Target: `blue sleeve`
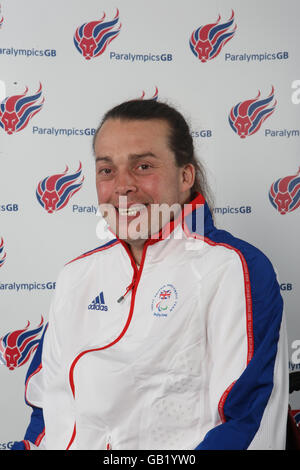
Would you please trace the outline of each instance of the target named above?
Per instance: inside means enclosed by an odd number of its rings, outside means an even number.
[[[224,422],[209,431],[195,450],[244,450],[248,448],[260,427],[261,421],[271,395],[274,383],[274,370],[278,349],[279,336],[283,311],[283,303],[279,287],[273,267],[267,257],[254,247],[232,237],[226,232],[219,231],[215,240],[219,242],[219,238],[239,250],[247,263],[250,280],[252,303],[253,341],[253,352],[252,357],[244,371],[237,379],[228,394],[223,407]],[[285,408],[285,403],[281,403],[283,412]]]

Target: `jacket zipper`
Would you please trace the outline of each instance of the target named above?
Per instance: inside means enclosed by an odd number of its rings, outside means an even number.
[[[132,290],[133,290],[133,289],[135,285],[136,278],[135,273],[132,281],[131,284],[127,287],[125,292],[117,301],[118,303],[122,303],[124,300],[127,294]]]
[[[102,347],[89,350],[82,351],[75,359],[72,363],[70,368],[69,375],[69,381],[74,400],[75,400],[75,391],[74,376],[73,372],[76,365],[80,358],[85,354],[89,352],[95,351],[99,351],[110,347],[117,343],[125,334],[128,329],[132,319],[133,315],[135,296],[142,272],[144,264],[146,252],[148,244],[147,245],[147,241],[144,246],[141,262],[139,269],[138,269],[131,253],[127,245],[122,243],[126,250],[130,258],[132,266],[134,271],[133,278],[131,284],[127,288],[125,294],[118,299],[118,302],[123,300],[130,290],[132,290],[132,295],[129,314],[125,325],[119,336],[115,340],[108,344]],[[76,433],[76,422],[75,422],[72,435],[66,450],[69,450],[75,439]],[[111,442],[107,442],[107,451],[109,446],[111,446]]]

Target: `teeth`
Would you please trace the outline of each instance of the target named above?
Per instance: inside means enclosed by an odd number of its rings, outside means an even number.
[[[128,208],[129,209],[123,208],[118,208],[120,215],[125,216],[135,216],[137,213],[142,211],[145,207],[144,205],[139,205],[141,206],[136,206]]]

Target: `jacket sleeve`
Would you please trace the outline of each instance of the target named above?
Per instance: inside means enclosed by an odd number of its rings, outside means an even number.
[[[219,286],[210,310],[208,332],[209,347],[211,352],[211,372],[209,380],[209,405],[216,425],[210,429],[196,449],[205,450],[284,449],[288,403],[288,362],[285,325],[283,314],[283,302],[274,270],[268,259],[258,250],[253,247],[242,251],[234,250],[236,261],[231,265]],[[242,285],[244,291],[241,296]]]
[[[58,337],[56,327],[57,313],[63,309],[64,301],[64,294],[67,284],[65,273],[65,268],[60,273],[57,279],[55,293],[52,299],[49,314],[49,320],[39,344],[26,376],[25,387],[25,401],[32,409],[31,419],[23,440],[14,444],[12,449],[41,450],[47,450],[48,446],[49,423],[48,426],[48,434],[45,426],[45,421],[47,424],[47,416],[54,412],[47,407],[50,387],[59,373],[61,365],[61,343],[62,339]],[[55,416],[59,415],[57,403]],[[60,414],[63,415],[63,409]],[[52,434],[56,432],[52,430]]]
[[[35,388],[34,394],[36,399],[35,403],[39,403],[41,399],[42,389],[42,369],[41,365],[43,344],[46,331],[48,325],[46,325],[37,349],[34,355],[26,375],[25,384],[25,401],[28,406],[31,406],[32,410],[30,421],[23,440],[14,442],[11,450],[22,450],[43,449],[42,439],[43,440],[45,430],[42,407],[32,403],[28,399],[27,394],[27,390],[30,380],[35,376],[39,376]]]

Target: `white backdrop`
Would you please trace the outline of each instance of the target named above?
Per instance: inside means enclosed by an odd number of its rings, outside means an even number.
[[[289,344],[289,366],[291,372],[300,369],[299,272],[300,261],[299,247],[300,183],[299,175],[300,159],[300,82],[299,29],[300,3],[296,0],[251,0],[203,0],[174,1],[119,0],[118,5],[108,0],[72,0],[44,2],[36,0],[0,0],[0,223],[0,353],[1,401],[0,448],[9,448],[11,440],[22,440],[31,410],[24,403],[24,379],[32,356],[29,346],[35,347],[43,331],[33,335],[42,318],[45,326],[57,275],[64,263],[101,244],[96,235],[97,223],[93,157],[91,147],[92,135],[106,109],[123,101],[138,97],[157,98],[175,106],[186,116],[191,126],[198,156],[204,161],[213,192],[217,225],[257,246],[269,256],[278,272],[286,311]],[[68,165],[67,175],[74,175],[82,162],[82,173],[73,179],[74,192],[64,207],[49,214],[36,195],[39,183],[47,177],[63,173]],[[242,139],[229,124],[230,111],[242,102],[239,110],[244,122],[255,117],[251,114],[254,107],[258,113],[255,131]],[[86,34],[82,46],[94,43],[94,55],[102,39],[105,48],[100,54],[87,60],[75,45],[73,38],[78,27],[78,35]],[[282,192],[281,199],[289,198],[288,212],[283,214],[270,203],[269,192],[272,184],[288,176],[292,177],[275,186],[275,193]],[[81,28],[83,24],[102,20],[102,25],[115,19],[112,29],[93,39],[91,25]],[[210,44],[219,44],[214,57],[206,54],[207,61],[201,61],[197,53]],[[274,86],[274,92],[269,103],[261,102],[259,108],[243,103],[258,96],[256,103],[269,97]],[[300,391],[290,396],[292,409],[300,409]],[[20,332],[27,326],[32,337],[27,346],[21,340],[27,336]],[[14,345],[20,362],[7,358]],[[216,22],[220,16],[217,28],[205,26]]]

